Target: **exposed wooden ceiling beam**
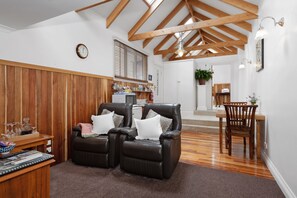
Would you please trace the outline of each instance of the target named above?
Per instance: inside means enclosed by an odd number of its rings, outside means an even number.
[[[223,47],[227,47],[237,45],[241,45],[245,44],[245,42],[240,40],[234,40],[232,41],[231,41],[215,43],[200,45],[196,46],[184,47],[184,50],[188,51],[197,50],[213,48]],[[173,53],[177,50],[175,49],[168,49],[166,50],[161,50],[156,54],[164,54]]]
[[[128,33],[128,37],[129,39],[133,36],[147,20],[156,10],[161,4],[164,1],[162,0],[155,0],[145,13],[131,29]]]
[[[225,41],[229,41],[233,40],[229,37],[211,28],[205,28],[201,29],[205,32],[206,32],[212,35],[224,40]],[[243,50],[244,50],[244,46],[242,45],[238,45],[235,47],[238,47],[242,49]]]
[[[206,41],[210,42],[208,43],[218,42],[222,42],[224,41],[204,31],[202,31],[202,35],[203,34],[205,39],[211,39]],[[225,51],[226,50],[234,52],[237,52],[237,48],[235,47],[226,47],[224,48],[220,48]]]
[[[247,36],[228,27],[224,25],[219,25],[221,26],[217,26],[215,27],[233,36],[246,42],[247,42],[248,39]],[[194,16],[199,19],[202,20],[208,20],[211,19],[199,13],[195,12],[194,11]]]
[[[180,2],[167,16],[155,29],[156,30],[161,29],[166,26],[173,17],[185,6],[185,2],[184,1],[180,1]],[[151,41],[154,38],[148,38],[150,39],[145,39],[143,42],[143,48],[147,46]]]
[[[193,8],[188,2],[188,0],[185,0],[187,8],[192,17],[192,21],[194,22],[198,22],[197,18],[194,16],[194,12]],[[198,31],[203,42],[204,42],[203,37],[202,37],[200,29],[198,29]]]
[[[243,0],[220,0],[223,2],[238,8],[245,11],[252,13],[256,15],[258,15],[258,6],[251,3],[247,2]]]
[[[128,4],[130,0],[121,0],[116,7],[110,14],[107,18],[106,21],[106,28],[108,28],[118,16],[127,5]]]
[[[112,1],[113,0],[103,0],[102,2],[96,3],[86,7],[78,9],[79,10],[75,10],[75,12],[79,12],[92,8],[105,3]]]
[[[237,53],[229,52],[225,52],[221,53],[215,53],[200,55],[192,56],[182,57],[178,57],[173,60],[178,60],[193,59],[205,58],[212,57],[223,56],[230,55],[234,55]]]
[[[161,49],[163,45],[169,41],[172,37],[174,34],[169,34],[171,35],[167,35],[154,49],[154,53],[155,52]],[[188,21],[191,17],[191,15],[189,14],[177,25],[182,25],[186,23],[186,21]]]
[[[224,52],[231,52],[229,51],[233,52],[237,52],[237,49],[233,47],[226,48],[224,47],[219,47],[221,48],[216,48],[217,51]],[[208,44],[215,43],[224,42],[219,40],[218,40],[214,42],[214,41],[208,38],[204,35],[204,31],[203,33],[204,39],[207,43]],[[228,49],[231,48],[233,49]]]
[[[224,24],[247,20],[256,19],[257,17],[256,15],[248,13],[242,13],[244,14],[239,14],[227,16],[219,18],[202,21],[190,24],[167,28],[162,29],[144,33],[136,34],[135,35],[130,37],[128,41],[143,40],[141,39],[151,38],[164,35],[173,34],[177,32],[183,32],[191,30],[197,29],[214,26],[222,25]]]
[[[210,6],[200,1],[190,0],[189,3],[193,5],[214,15],[218,17],[223,17],[230,16],[230,15],[216,8]],[[252,25],[244,20],[240,20],[242,21],[234,21],[233,23],[238,26],[250,32],[252,31]],[[255,16],[251,18],[252,19],[254,19],[258,18],[258,16],[250,13],[250,14]],[[246,19],[246,20],[250,20],[250,19]]]

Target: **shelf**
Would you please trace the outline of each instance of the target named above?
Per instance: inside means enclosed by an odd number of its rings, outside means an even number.
[[[153,91],[133,91],[131,92],[138,93],[151,93]]]

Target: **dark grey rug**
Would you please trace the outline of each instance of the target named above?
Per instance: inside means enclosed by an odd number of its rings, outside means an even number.
[[[255,198],[268,198],[285,197],[275,181],[247,175],[190,165],[183,163],[179,163],[172,177],[168,180],[160,180],[129,174],[123,171],[118,167],[114,169],[107,169],[86,167],[76,165],[69,161],[57,165],[51,168],[51,176],[50,191],[51,197],[63,198],[72,197],[70,198],[117,197],[123,197],[127,198],[134,197],[166,197],[175,198],[188,197],[210,198],[231,197],[238,198],[242,197]]]

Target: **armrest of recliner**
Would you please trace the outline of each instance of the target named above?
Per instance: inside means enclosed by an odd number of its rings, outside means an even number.
[[[81,127],[77,125],[78,126],[73,127],[72,131],[72,135],[73,139],[75,137],[81,137]]]
[[[128,140],[135,139],[135,138],[137,135],[138,134],[136,128],[123,127],[120,127],[111,129],[110,130],[108,133],[115,134],[113,133],[119,134],[126,135],[128,136]]]
[[[164,133],[161,134],[159,138],[160,142],[161,141],[165,139],[179,139],[181,134],[181,131],[177,130],[173,130],[175,131],[168,131]]]

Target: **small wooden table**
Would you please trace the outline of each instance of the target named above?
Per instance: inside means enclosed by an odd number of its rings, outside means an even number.
[[[261,156],[261,122],[265,121],[265,115],[261,114],[260,114],[256,112],[255,116],[256,124],[256,130],[255,132],[257,144],[256,146],[256,150],[257,158],[260,158]],[[222,140],[223,128],[222,130],[223,124],[223,118],[226,118],[226,112],[223,110],[218,110],[216,113],[216,117],[220,118],[219,119],[219,137],[220,149],[220,153],[223,153],[222,146]]]
[[[45,153],[47,152],[47,146],[48,140],[51,140],[51,145],[53,141],[53,136],[43,134],[39,134],[39,136],[26,139],[22,140],[15,140],[13,141],[16,145],[14,149],[15,151],[19,151],[30,148],[37,148],[37,150],[42,152]]]

